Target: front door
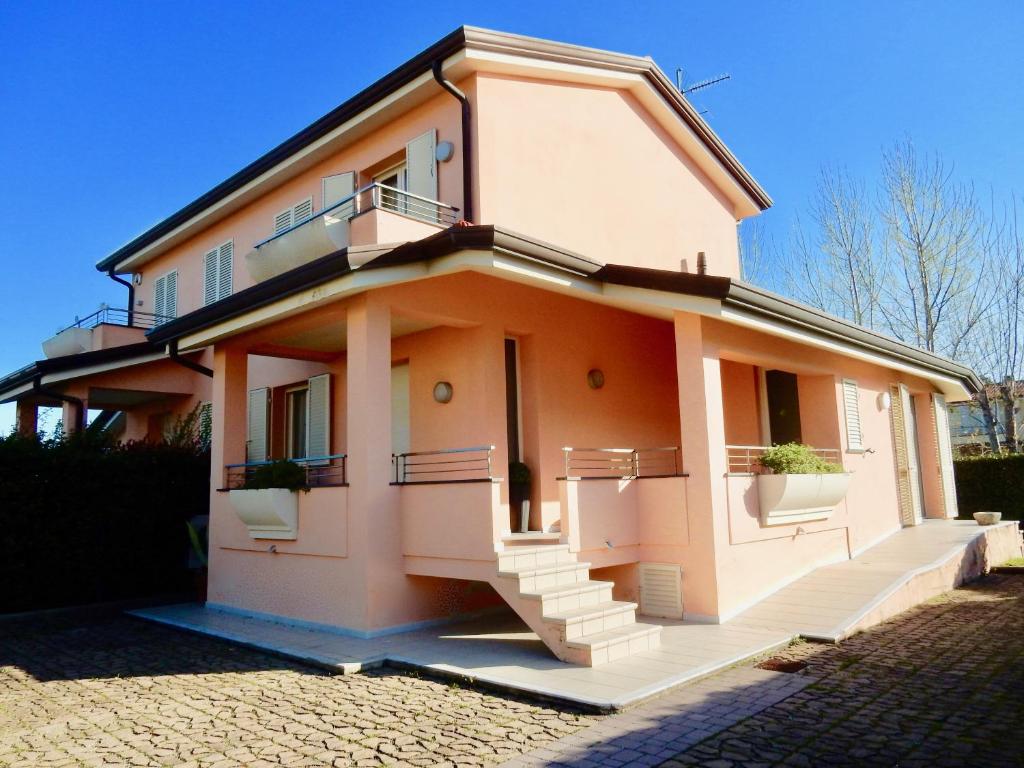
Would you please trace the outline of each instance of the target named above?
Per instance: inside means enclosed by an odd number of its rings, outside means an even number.
[[[506,399],[506,418],[508,457],[509,463],[522,461],[522,434],[520,398],[519,346],[516,339],[506,338],[504,344]],[[512,532],[525,531],[529,524],[524,525],[523,514],[528,514],[529,506],[527,501],[524,508],[523,502],[517,498],[512,498],[513,489],[510,484],[510,528]]]
[[[891,387],[891,401],[890,416],[894,445],[898,484],[901,520],[904,526],[916,525],[922,521],[922,499],[918,445],[915,414],[913,400],[907,387],[901,384]]]
[[[410,409],[409,366],[407,362],[391,366],[391,433],[392,453],[396,455],[408,453],[410,449]]]
[[[958,514],[950,429],[949,424],[948,407],[944,396],[939,394],[932,394],[932,400],[935,424],[943,513],[946,518],[955,518]]]

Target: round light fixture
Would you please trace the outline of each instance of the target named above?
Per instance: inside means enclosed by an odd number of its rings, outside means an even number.
[[[603,387],[605,383],[605,376],[602,370],[594,368],[588,371],[587,376],[587,382],[589,387],[593,389],[599,389]]]
[[[877,398],[878,410],[888,410],[891,406],[891,396],[889,392],[880,392]]]
[[[451,383],[444,381],[438,381],[433,388],[433,396],[436,402],[443,404],[449,403],[451,401],[453,394],[453,388]]]
[[[438,162],[446,162],[452,159],[454,155],[454,144],[450,141],[443,141],[437,144],[435,152],[435,156]]]

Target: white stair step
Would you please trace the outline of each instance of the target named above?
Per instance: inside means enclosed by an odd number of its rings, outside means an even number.
[[[593,581],[589,580],[575,584],[545,587],[527,591],[520,591],[521,598],[531,600],[540,600],[542,604],[542,614],[547,614],[571,610],[588,606],[594,606],[612,601],[612,583],[605,581]]]
[[[576,556],[569,552],[568,544],[550,544],[541,546],[531,547],[514,546],[497,554],[498,571],[509,571],[532,567],[536,568],[563,562],[576,562]]]
[[[566,646],[574,660],[593,666],[606,663],[657,648],[660,644],[661,626],[636,623],[567,641]]]
[[[520,591],[533,591],[541,588],[559,585],[568,585],[589,581],[589,563],[566,562],[536,567],[519,568],[512,570],[502,570],[498,572],[499,577],[518,579]]]
[[[631,602],[614,601],[593,606],[587,606],[567,611],[544,615],[544,621],[563,626],[563,638],[568,641],[629,625],[635,625],[637,604]]]
[[[546,544],[555,545],[559,544],[561,539],[561,533],[557,531],[551,532],[532,531],[525,533],[516,533],[503,536],[502,541],[506,547],[535,547]]]

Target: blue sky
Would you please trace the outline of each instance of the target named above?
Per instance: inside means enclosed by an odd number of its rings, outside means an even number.
[[[429,3],[247,2],[6,2],[0,3],[0,318],[0,375],[40,357],[39,341],[104,302],[123,307],[125,291],[92,268],[96,261],[462,23],[651,56],[671,75],[681,65],[693,80],[728,72],[733,79],[694,98],[711,124],[775,199],[777,205],[763,216],[770,234],[783,236],[811,193],[822,164],[845,165],[855,174],[874,175],[882,148],[908,137],[924,149],[940,151],[981,188],[1024,192],[1024,2],[605,2]],[[10,428],[14,407],[0,405],[0,431]]]

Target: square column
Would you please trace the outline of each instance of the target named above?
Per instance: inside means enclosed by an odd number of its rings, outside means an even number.
[[[19,400],[16,404],[16,428],[18,433],[22,435],[28,436],[36,434],[38,430],[38,406],[33,402]]]
[[[677,312],[674,317],[677,378],[679,401],[681,445],[683,468],[689,475],[686,481],[690,551],[684,565],[683,586],[684,608],[687,615],[712,620],[720,616],[720,571],[722,555],[728,546],[727,465],[720,361],[718,349],[705,341],[701,316]]]
[[[86,425],[87,411],[88,406],[84,400],[80,402],[62,402],[62,422],[65,435],[71,435],[84,429]]]

